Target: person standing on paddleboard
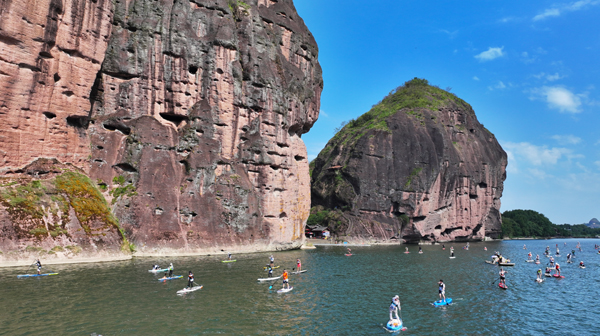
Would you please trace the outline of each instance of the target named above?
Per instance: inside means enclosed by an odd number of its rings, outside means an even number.
[[[445,289],[446,287],[442,279],[441,278],[438,284],[438,288],[440,300],[441,303],[442,299],[444,300],[442,301],[446,301],[445,293]]]
[[[502,270],[504,269],[502,267],[499,272],[500,278],[500,283],[505,285],[506,287],[505,279],[506,271]]]
[[[285,289],[289,289],[289,284],[288,275],[289,277],[287,270],[284,269],[282,276],[283,278],[283,284],[282,288]]]
[[[399,297],[398,295],[397,295],[393,297],[392,300],[391,304],[389,308],[390,320],[394,320],[393,315],[395,315],[395,319],[399,320],[400,319],[398,313],[401,309]]]
[[[542,279],[542,270],[540,269],[538,269],[537,274],[537,279],[540,280]]]
[[[273,277],[273,269],[270,264],[267,264],[266,267],[268,272],[268,276],[269,278]]]
[[[232,254],[230,253],[228,253],[228,260],[232,260]]]
[[[41,263],[39,259],[37,259],[35,264],[37,265],[37,270],[39,276],[41,273],[42,264]]]
[[[188,283],[186,288],[193,288],[194,284],[194,276],[192,272],[193,271],[189,271],[188,278]]]
[[[297,266],[297,271],[300,272],[302,267],[301,264],[300,258],[299,260],[298,258],[296,262]]]
[[[274,265],[274,258],[272,254],[270,257],[270,264],[272,268]]]
[[[560,268],[560,266],[557,262],[555,267],[558,277],[562,276],[561,275]]]
[[[528,254],[528,260],[532,260],[532,254],[530,251]]]
[[[169,276],[170,277],[174,276],[173,275],[173,272],[174,268],[172,263],[171,262],[168,268]]]

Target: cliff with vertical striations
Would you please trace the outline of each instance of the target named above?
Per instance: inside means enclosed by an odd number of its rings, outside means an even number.
[[[310,205],[310,190],[306,150],[300,136],[311,128],[318,116],[322,81],[316,42],[296,12],[291,0],[166,0],[158,1],[144,0],[49,0],[0,3],[0,119],[0,171],[2,175],[0,216],[4,218],[0,235],[0,246],[57,245],[61,239],[77,244],[65,224],[76,221],[91,238],[91,246],[105,236],[109,246],[120,246],[119,233],[143,251],[164,248],[189,251],[211,251],[217,249],[273,249],[300,246]],[[112,223],[107,226],[97,225],[108,232],[94,233],[84,230],[89,218],[82,215],[85,211],[72,206],[68,193],[61,202],[47,197],[48,189],[73,174],[88,176],[114,214],[115,223],[100,215],[91,215],[95,221]],[[19,201],[28,186],[37,197],[28,205],[46,220],[33,222],[20,215]],[[14,243],[14,230],[24,233]],[[31,182],[43,190],[31,189]],[[95,199],[89,189],[86,198]],[[60,209],[58,217],[51,215]]]
[[[500,203],[506,172],[507,156],[493,135],[479,123],[471,106],[451,93],[429,85],[427,81],[415,78],[393,92],[368,112],[344,126],[326,146],[311,164],[313,215],[327,224],[336,234],[375,239],[402,239],[408,242],[426,242],[464,240],[482,240],[485,236],[496,238],[501,230]]]

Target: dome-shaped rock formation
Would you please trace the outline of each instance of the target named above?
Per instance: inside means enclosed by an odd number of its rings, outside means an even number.
[[[368,112],[346,124],[328,143],[311,165],[312,215],[325,223],[338,235],[381,239],[400,238],[410,242],[466,240],[481,240],[485,236],[496,238],[501,230],[500,199],[506,174],[507,156],[491,132],[479,123],[471,106],[453,94],[430,85],[426,80],[415,78],[392,92]]]

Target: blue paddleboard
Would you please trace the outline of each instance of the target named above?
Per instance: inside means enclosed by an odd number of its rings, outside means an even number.
[[[157,280],[162,281],[171,280],[180,278],[184,278],[183,277],[182,275],[175,275],[177,276],[162,278]]]
[[[445,301],[439,300],[434,302],[433,305],[436,306],[441,306],[448,305],[452,303],[452,299],[447,297]]]
[[[391,331],[397,331],[401,330],[403,325],[402,320],[398,319],[393,319],[387,322],[386,329],[387,329]]]
[[[47,276],[52,275],[56,275],[59,273],[47,273],[43,274],[31,274],[19,275],[17,276],[18,278],[31,277]]]

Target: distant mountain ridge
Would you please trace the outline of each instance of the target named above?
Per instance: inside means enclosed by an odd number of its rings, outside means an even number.
[[[590,228],[600,228],[600,221],[598,219],[594,218],[590,220],[588,224],[585,224]]]

